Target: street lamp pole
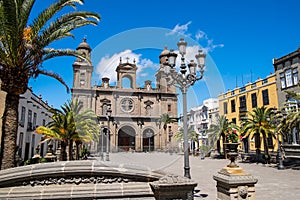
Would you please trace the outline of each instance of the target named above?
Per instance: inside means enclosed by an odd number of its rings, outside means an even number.
[[[107,109],[107,113],[106,114],[108,125],[106,137],[106,161],[109,161],[109,144],[110,128],[110,120],[111,114],[112,112],[110,104]]]
[[[197,64],[192,59],[187,66],[185,62],[186,48],[187,44],[184,40],[185,39],[181,39],[177,44],[179,51],[180,56],[181,54],[181,60],[180,71],[176,73],[175,66],[177,54],[173,51],[175,50],[170,50],[170,52],[167,56],[168,60],[164,65],[164,70],[166,75],[172,77],[168,82],[168,86],[174,85],[181,90],[182,94],[183,106],[183,118],[184,140],[184,176],[191,179],[190,170],[189,160],[188,143],[188,137],[187,114],[187,92],[188,88],[194,84],[198,80],[202,79],[203,77],[205,62],[206,55],[204,54],[202,50],[199,50],[197,55],[195,55],[198,64],[199,72],[197,72]],[[187,73],[187,67],[189,68],[189,73]]]
[[[278,150],[277,148],[278,163],[278,167],[277,165],[278,170],[284,169],[282,157],[281,146],[281,142],[279,138],[279,130],[278,132],[279,121],[278,116],[276,114],[281,114],[281,112],[279,111],[275,113],[276,131],[277,140]],[[283,117],[285,117],[284,114]]]

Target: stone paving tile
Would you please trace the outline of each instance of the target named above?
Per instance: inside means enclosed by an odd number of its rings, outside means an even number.
[[[296,200],[300,199],[300,186],[299,182],[300,178],[300,171],[291,169],[277,170],[276,165],[268,165],[244,163],[238,162],[238,165],[244,169],[245,171],[258,179],[258,183],[256,185],[256,200],[263,200],[269,199],[276,200]],[[150,170],[160,170],[179,175],[183,175],[183,155],[178,154],[160,153],[152,152],[154,153],[114,153],[110,154],[110,162],[120,163],[118,164],[129,164],[145,167]],[[230,160],[223,160],[206,158],[202,160],[198,157],[190,156],[191,175],[193,180],[195,180],[198,184],[195,191],[195,199],[214,200],[216,199],[216,183],[213,179],[213,175],[228,164]]]

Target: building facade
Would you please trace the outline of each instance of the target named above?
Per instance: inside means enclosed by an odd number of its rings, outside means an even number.
[[[219,106],[218,99],[214,98],[209,98],[211,99],[204,100],[202,105],[192,108],[191,109],[188,114],[188,126],[199,135],[198,140],[198,145],[200,146],[192,146],[191,148],[199,149],[201,146],[205,146],[208,145],[208,137],[207,130],[210,126],[212,124],[216,122],[218,115],[218,110]]]
[[[247,116],[247,112],[250,111],[250,112],[255,108],[264,106],[268,108],[278,108],[278,102],[276,84],[276,74],[273,73],[263,79],[259,79],[252,83],[249,83],[242,87],[237,88],[230,90],[225,93],[219,95],[219,105],[220,115],[224,115],[227,117],[228,121],[240,125],[242,120]],[[254,138],[249,138],[249,141],[244,141],[244,146],[246,153],[249,149],[254,151],[258,145],[261,145],[260,149],[263,149],[263,143],[254,140]],[[273,139],[269,136],[268,141],[269,149],[274,149],[274,143]]]
[[[36,127],[42,125],[44,126],[51,121],[51,113],[48,111],[50,107],[47,102],[43,101],[41,97],[34,94],[30,88],[24,93],[24,94],[20,95],[19,106],[18,110],[19,116],[18,120],[19,122],[16,145],[17,143],[17,151],[16,153],[20,159],[19,162],[28,160],[33,157],[36,153],[36,149],[39,145],[39,152],[40,156],[44,156],[47,152],[47,143],[40,143],[42,136],[34,132]],[[1,99],[0,104],[3,105],[2,109],[4,109],[6,92],[1,91],[0,96],[1,94]],[[1,117],[3,113],[1,110]]]
[[[164,129],[163,123],[159,120],[161,115],[167,113],[172,118],[177,119],[177,96],[175,86],[167,87],[167,79],[164,73],[163,64],[166,61],[169,51],[165,49],[160,56],[160,67],[155,74],[156,82],[156,88],[154,88],[150,80],[146,81],[143,87],[138,87],[136,83],[137,75],[137,66],[134,60],[131,63],[128,58],[124,63],[121,57],[118,66],[109,66],[116,69],[117,79],[116,85],[111,85],[109,77],[102,77],[102,85],[95,85],[91,88],[91,79],[93,71],[93,66],[86,61],[78,59],[74,62],[73,67],[74,77],[73,82],[72,95],[73,99],[78,99],[83,105],[83,109],[92,109],[97,115],[99,124],[101,127],[100,140],[93,143],[93,149],[96,151],[103,147],[106,149],[107,139],[109,142],[108,150],[112,152],[133,150],[136,151],[144,151],[163,150],[167,148],[170,142],[169,135],[177,131],[177,123],[168,124],[167,129]],[[78,46],[77,51],[81,52],[90,58],[91,54],[91,49],[85,40]],[[108,116],[108,110],[111,110],[111,115]]]
[[[284,56],[273,60],[273,64],[276,75],[276,79],[278,98],[278,103],[280,108],[284,109],[288,112],[291,111],[295,111],[300,112],[300,101],[295,99],[286,92],[291,91],[296,93],[300,93],[299,77],[300,75],[300,47],[295,51],[290,53]],[[285,141],[283,142],[290,144],[300,144],[300,134],[298,129],[294,128],[290,134],[286,134]]]
[[[228,90],[226,93],[220,94],[218,98],[219,100],[219,105],[220,115],[225,115],[230,122],[233,122],[240,126],[241,121],[246,115],[248,111],[252,111],[255,108],[264,106],[270,108],[278,108],[278,102],[276,86],[276,74],[271,74],[264,79],[260,79],[260,78],[253,83],[249,83],[242,87],[236,88],[232,90]]]

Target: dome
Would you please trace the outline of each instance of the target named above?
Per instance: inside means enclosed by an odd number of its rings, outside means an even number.
[[[170,53],[168,49],[167,50],[167,46],[165,46],[163,51],[161,52],[160,57],[168,55]]]
[[[86,43],[86,38],[83,38],[83,40],[79,45],[76,50],[81,49],[86,49],[91,50],[91,48],[87,42]]]

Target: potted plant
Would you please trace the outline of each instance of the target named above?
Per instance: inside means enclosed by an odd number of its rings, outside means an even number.
[[[225,147],[226,145],[227,154],[228,158],[232,161],[231,162],[228,166],[229,167],[237,167],[236,163],[235,165],[235,160],[238,155],[237,150],[239,143],[238,144],[239,138],[239,137],[237,133],[236,129],[230,128],[229,127],[225,135],[226,140]]]

